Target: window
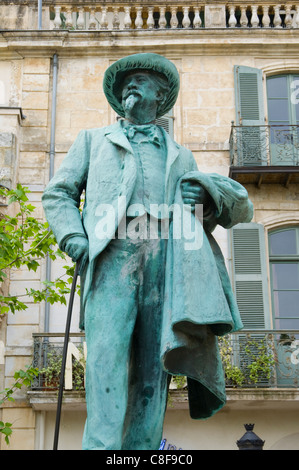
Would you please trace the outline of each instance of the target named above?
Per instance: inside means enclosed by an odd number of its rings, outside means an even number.
[[[271,375],[271,383],[281,387],[298,385],[298,378],[299,368],[298,353],[299,335],[295,333],[299,328],[299,226],[275,230],[271,231],[268,235],[273,322],[271,323],[271,317],[268,291],[269,281],[267,274],[268,257],[267,259],[264,227],[260,224],[251,223],[235,225],[231,230],[233,269],[233,285],[236,298],[245,329],[255,330],[249,337],[259,344],[266,336],[269,340],[269,355],[275,354],[275,373]],[[237,354],[239,363],[247,364],[248,360],[242,341],[246,341],[243,331],[238,334],[240,348]],[[269,380],[266,376],[262,376],[257,385],[269,386]],[[274,329],[274,334],[265,336],[264,330]],[[257,353],[253,344],[253,354]]]
[[[269,77],[267,80],[267,90],[268,112],[268,120],[270,125],[282,125],[286,126],[291,125],[299,125],[299,99],[297,98],[299,87],[299,74],[297,75],[284,75]]]
[[[299,100],[297,96],[299,88],[299,75],[281,75],[267,78],[267,91],[268,119],[270,127],[270,141],[272,160],[273,164],[282,165],[298,165],[299,135]]]
[[[267,104],[267,113],[264,108],[263,83],[263,72],[259,69],[243,66],[235,66],[236,123],[235,130],[239,166],[281,165],[288,166],[299,166],[299,74],[282,74],[268,77],[266,82]],[[268,125],[265,120],[266,113],[268,118]]]
[[[271,282],[272,304],[273,321],[276,329],[299,329],[299,227],[292,227],[285,229],[281,229],[269,233],[269,248],[270,270]]]

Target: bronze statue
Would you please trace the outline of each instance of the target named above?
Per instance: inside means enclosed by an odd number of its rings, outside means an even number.
[[[174,106],[179,90],[179,74],[173,63],[158,54],[144,53],[122,58],[107,69],[104,79],[104,91],[109,103],[121,118],[116,124],[102,128],[81,131],[62,164],[44,192],[43,201],[46,216],[61,248],[75,261],[80,263],[81,285],[81,327],[85,329],[87,348],[86,381],[87,418],[83,440],[83,449],[158,449],[161,441],[169,378],[173,373],[187,376],[191,417],[196,419],[209,417],[225,404],[225,388],[222,367],[217,348],[217,337],[242,327],[221,252],[211,233],[218,223],[227,229],[240,222],[249,222],[252,217],[252,205],[244,188],[228,178],[214,174],[200,173],[191,151],[174,142],[162,128],[154,123],[157,117],[164,115]],[[197,244],[188,246],[189,237],[184,231],[177,237],[176,215],[182,221],[187,213],[200,235]],[[85,189],[85,202],[82,218],[79,210],[80,196]],[[202,221],[197,218],[196,207],[202,207]],[[149,231],[154,221],[155,231]]]

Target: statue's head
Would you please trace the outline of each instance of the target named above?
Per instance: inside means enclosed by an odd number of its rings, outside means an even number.
[[[174,64],[164,57],[153,53],[139,53],[120,59],[109,67],[105,73],[103,86],[106,97],[112,108],[122,117],[130,117],[130,113],[138,111],[142,113],[144,117],[140,118],[140,122],[144,122],[149,121],[148,116],[154,113],[154,118],[160,117],[167,113],[175,104],[179,90],[179,74]]]

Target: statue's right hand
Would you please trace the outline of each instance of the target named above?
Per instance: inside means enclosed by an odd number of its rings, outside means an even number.
[[[83,270],[88,259],[89,247],[88,239],[80,236],[73,235],[75,236],[69,238],[66,242],[64,249],[65,251],[71,258],[74,262],[80,261],[80,273]]]

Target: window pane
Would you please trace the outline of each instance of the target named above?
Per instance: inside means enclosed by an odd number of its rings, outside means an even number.
[[[299,263],[290,264],[292,263],[272,263],[272,275],[273,289],[277,290],[286,289],[299,289]],[[299,306],[298,308],[298,317],[299,315]]]
[[[268,104],[269,122],[272,121],[289,121],[289,104],[287,99],[270,99],[269,101],[268,99]]]
[[[292,80],[291,81],[291,102],[292,104],[295,108],[296,123],[298,126],[299,122],[299,76],[293,76]]]
[[[296,237],[296,233],[295,229],[286,230],[270,234],[270,255],[288,255],[297,254]]]
[[[299,119],[299,77],[297,76],[293,76],[290,82],[290,98],[291,104],[295,107],[296,121],[298,121]]]
[[[278,76],[280,77],[275,77],[267,79],[267,89],[268,97],[271,98],[287,98],[288,96],[287,83],[287,77],[285,76]]]
[[[299,301],[299,291],[277,291],[273,293],[274,299],[275,313],[275,317],[284,317],[282,318],[291,317],[295,317],[299,318],[299,313],[298,309]]]
[[[299,330],[299,319],[276,319],[275,322],[276,329],[295,330]]]

